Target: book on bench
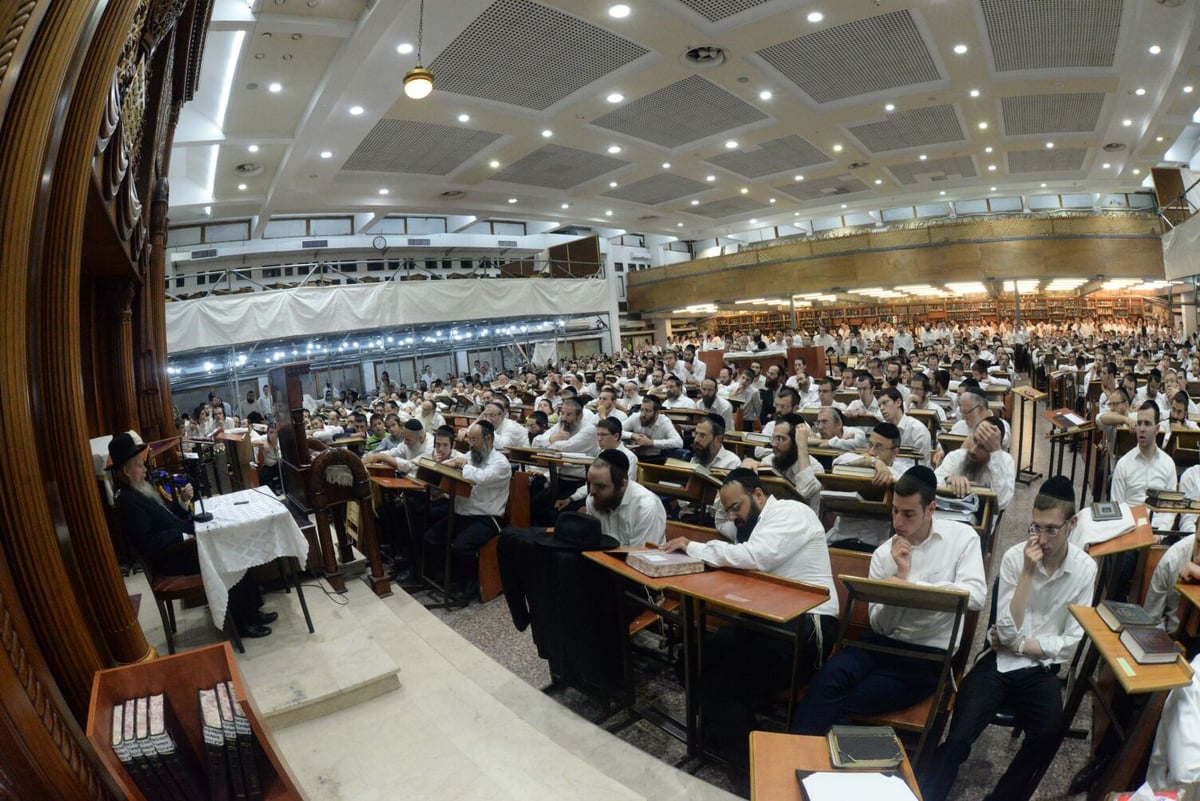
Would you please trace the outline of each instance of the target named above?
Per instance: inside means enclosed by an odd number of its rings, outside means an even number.
[[[1112,631],[1120,633],[1127,628],[1146,628],[1155,626],[1155,620],[1146,612],[1144,608],[1136,604],[1105,600],[1096,606],[1096,611],[1098,615]]]
[[[1167,633],[1157,628],[1126,628],[1120,637],[1121,642],[1139,664],[1164,664],[1173,662],[1180,654],[1175,642]]]
[[[626,565],[654,578],[703,572],[705,568],[703,561],[682,552],[668,552],[655,550],[629,552],[626,557]]]
[[[903,749],[893,729],[887,726],[868,726],[834,725],[827,734],[832,764],[838,768],[885,770],[897,767],[904,759]]]

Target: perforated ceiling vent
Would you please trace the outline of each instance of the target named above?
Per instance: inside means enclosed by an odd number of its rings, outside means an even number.
[[[827,162],[831,160],[825,153],[800,136],[788,136],[765,142],[753,149],[731,151],[720,154],[707,160],[713,164],[734,172],[747,178],[756,178]]]
[[[450,43],[429,66],[436,76],[436,91],[461,94],[539,110],[543,110],[596,80],[646,54],[644,48],[595,25],[527,0],[498,0]]]
[[[356,148],[342,169],[403,173],[446,175],[500,137],[501,134],[406,120],[382,119]]]
[[[494,180],[559,189],[567,189],[628,165],[629,162],[608,156],[558,145],[545,145],[509,166],[494,176]]]
[[[766,118],[764,113],[699,76],[691,76],[626,104],[596,120],[594,125],[630,135],[665,147],[675,147]]]
[[[814,179],[777,186],[776,189],[802,202],[809,202],[813,201],[828,202],[840,196],[850,195],[869,190],[868,186],[857,178],[850,175],[844,175],[818,179]]]
[[[762,5],[772,0],[679,0],[686,6],[697,12],[711,22],[716,22],[759,5]]]
[[[864,94],[940,80],[941,76],[910,12],[906,9],[828,28],[760,50],[758,54],[820,104]]]
[[[868,150],[875,153],[934,144],[963,141],[965,136],[953,106],[948,104],[891,113],[882,121],[853,126],[848,129]]]
[[[1122,11],[1122,0],[979,0],[997,72],[1023,70],[1086,67],[1113,67]]]
[[[1005,97],[1000,100],[1006,135],[1032,134],[1062,132],[1092,132],[1096,127],[1105,97],[1103,93],[1092,93],[1048,94]]]
[[[715,219],[736,215],[752,213],[762,208],[762,204],[750,198],[737,196],[729,198],[710,202],[690,209],[693,213]]]
[[[900,183],[907,185],[930,183],[947,180],[976,177],[977,173],[972,160],[968,155],[935,159],[924,161],[915,160],[909,163],[893,165],[888,169]]]
[[[1087,153],[1087,148],[1056,148],[1009,152],[1008,157],[1009,172],[1013,174],[1044,172],[1080,171]]]
[[[705,190],[706,184],[676,174],[665,174],[650,177],[607,192],[603,196],[650,205],[656,205]]]

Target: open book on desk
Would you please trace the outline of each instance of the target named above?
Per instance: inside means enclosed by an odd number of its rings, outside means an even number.
[[[868,799],[872,801],[916,801],[916,797],[903,778],[893,773],[854,771],[827,771],[811,772],[796,770],[797,778],[808,801],[858,801]]]

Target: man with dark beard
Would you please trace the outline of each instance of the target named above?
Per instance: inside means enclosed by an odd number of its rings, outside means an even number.
[[[720,751],[734,767],[745,767],[748,761],[748,735],[756,725],[754,707],[790,684],[795,656],[802,681],[816,672],[834,645],[839,606],[822,525],[814,512],[799,502],[776,499],[767,495],[758,477],[748,469],[731,470],[720,490],[718,509],[737,527],[736,543],[715,539],[701,544],[680,536],[666,543],[664,550],[682,551],[711,565],[762,571],[786,578],[828,587],[830,598],[787,627],[803,644],[798,652],[792,640],[730,624],[705,637],[699,692],[703,726],[702,736],[708,746]]]
[[[692,447],[693,456],[692,461],[708,469],[731,470],[739,466],[740,461],[736,454],[723,447],[723,439],[726,427],[722,418],[717,414],[710,414],[699,420],[694,429]]]
[[[706,378],[701,383],[700,388],[701,396],[695,407],[711,414],[715,414],[721,417],[726,430],[733,428],[733,412],[732,405],[724,398],[719,396],[717,382],[710,378]]]
[[[169,576],[193,575],[200,572],[191,514],[179,505],[165,502],[156,487],[147,481],[146,453],[148,449],[135,430],[116,435],[109,444],[110,467],[115,484],[115,504],[122,529],[130,544],[156,575]],[[253,582],[244,577],[229,591],[228,612],[241,638],[256,638],[268,636],[272,630],[266,625],[279,617],[276,612],[262,613],[258,611],[260,596]],[[179,491],[178,498],[183,504],[191,504],[193,488],[187,484]]]
[[[583,406],[576,398],[565,398],[560,408],[559,421],[544,433],[531,441],[534,447],[558,451],[564,454],[580,455],[591,457],[599,453],[596,427],[582,420]],[[552,495],[548,485],[532,498],[533,524],[540,526],[552,526],[558,514],[558,501],[569,498],[586,480],[583,467],[565,464],[558,469],[557,495]]]
[[[494,446],[495,428],[485,420],[478,420],[469,428],[467,438],[470,450],[466,456],[452,454],[441,464],[461,471],[464,477],[474,482],[468,498],[456,500],[454,514],[454,539],[451,545],[453,557],[454,576],[466,583],[460,586],[460,594],[469,598],[477,590],[476,565],[479,549],[500,530],[500,520],[506,509],[512,470],[508,460]],[[429,525],[424,534],[425,554],[432,565],[440,565],[446,542],[446,517],[434,520],[431,514]],[[437,575],[436,568],[429,574]]]
[[[666,511],[660,499],[646,488],[629,478],[630,462],[623,452],[615,449],[601,451],[587,471],[588,494],[585,507],[586,513],[600,520],[602,534],[615,538],[622,547],[636,547],[648,544],[660,545],[665,541]]]
[[[742,462],[742,466],[748,468],[770,467],[782,475],[795,486],[807,505],[816,512],[819,504],[821,486],[816,477],[816,472],[824,472],[821,465],[809,457],[808,446],[809,428],[798,414],[791,413],[775,420],[772,432],[771,453],[760,461],[748,458]]]

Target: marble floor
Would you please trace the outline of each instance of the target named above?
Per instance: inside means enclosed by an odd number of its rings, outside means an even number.
[[[503,598],[459,610],[430,612],[403,591],[381,601],[360,581],[350,580],[346,595],[332,594],[324,582],[309,578],[304,589],[317,631],[309,635],[294,594],[270,593],[267,608],[281,612],[271,637],[247,641],[238,662],[252,697],[271,727],[279,749],[308,798],[323,801],[371,801],[375,799],[656,799],[733,799],[724,769],[711,764],[692,766],[694,775],[672,767],[683,756],[683,745],[643,721],[630,721],[623,712],[607,718],[596,704],[574,691],[542,692],[550,683],[546,663],[537,657],[530,633],[514,630]],[[951,795],[957,801],[983,799],[1017,747],[1008,730],[991,727],[978,741]],[[1067,740],[1035,795],[1035,799],[1065,799],[1068,780],[1087,758],[1087,742]],[[678,709],[683,695],[671,672],[651,665],[639,673],[638,698]],[[998,552],[1023,539],[1037,482],[1031,487],[1020,485],[1000,527]],[[219,640],[205,607],[181,612],[176,646],[181,650]],[[150,642],[166,653],[162,626],[141,574],[126,579],[131,593],[144,593],[139,618]],[[1086,728],[1091,720],[1090,704],[1083,705],[1074,725]],[[1048,455],[1042,440],[1034,459],[1044,473]]]

